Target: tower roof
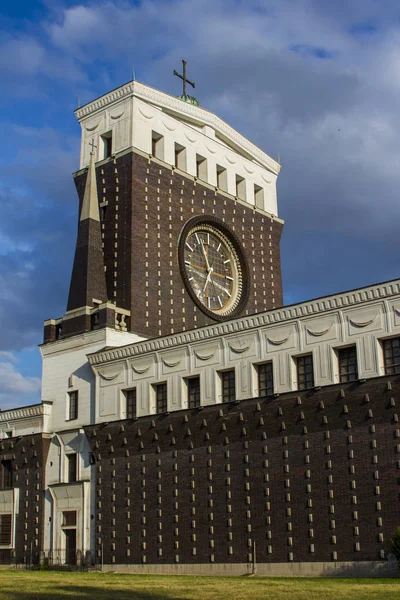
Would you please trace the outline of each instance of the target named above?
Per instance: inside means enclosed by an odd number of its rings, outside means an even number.
[[[98,202],[94,153],[91,153],[80,216],[75,254],[67,307],[67,312],[85,306],[93,306],[94,302],[107,302],[107,295],[101,239],[101,232]]]
[[[90,218],[96,221],[100,221],[96,179],[95,160],[95,156],[94,152],[90,152],[90,161],[85,188],[80,217],[80,221]]]

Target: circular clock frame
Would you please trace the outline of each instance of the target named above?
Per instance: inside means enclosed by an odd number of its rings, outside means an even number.
[[[214,320],[223,321],[231,319],[241,314],[248,300],[249,290],[248,264],[241,245],[235,233],[222,221],[215,217],[202,215],[191,219],[186,223],[181,232],[178,244],[178,255],[180,271],[186,289],[192,300],[201,311]],[[223,247],[223,251],[229,259],[228,263],[232,262],[228,278],[231,283],[229,290],[231,296],[220,306],[207,307],[199,296],[199,290],[195,291],[191,282],[196,274],[206,281],[216,275],[221,278],[221,274],[213,273],[213,265],[209,265],[209,269],[198,267],[203,273],[194,272],[192,267],[188,271],[185,249],[190,238],[197,233],[204,234],[210,233],[213,239],[217,238]],[[222,286],[215,283],[218,289],[221,289],[220,296],[224,296]],[[206,252],[204,245],[200,248],[205,256]]]

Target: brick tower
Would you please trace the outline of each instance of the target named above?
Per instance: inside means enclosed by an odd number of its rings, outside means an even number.
[[[157,337],[279,307],[282,303],[282,293],[279,244],[283,223],[277,216],[276,181],[280,165],[219,118],[201,107],[189,96],[176,98],[137,82],[133,81],[76,110],[76,115],[82,129],[80,169],[74,176],[81,205],[79,232],[67,311],[62,320],[46,322],[45,341],[88,331],[94,327],[110,327],[119,322],[130,331],[144,337]],[[96,215],[83,220],[88,202]],[[94,188],[98,191],[98,209],[94,207]],[[95,155],[90,153],[90,142],[94,139]]]

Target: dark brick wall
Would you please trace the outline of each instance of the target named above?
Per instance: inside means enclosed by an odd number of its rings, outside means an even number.
[[[44,526],[44,505],[45,469],[50,442],[50,440],[40,434],[34,434],[21,437],[1,440],[0,449],[0,460],[11,460],[13,469],[13,488],[19,488],[19,513],[16,518],[15,560],[20,563],[24,562],[24,558],[30,559],[31,551],[36,559],[43,546]]]
[[[100,205],[104,204],[102,227],[108,296],[119,306],[132,311],[131,330],[150,336],[164,335],[213,323],[194,303],[186,291],[179,270],[177,250],[179,235],[185,223],[192,217],[200,215],[213,215],[221,219],[235,232],[242,244],[250,269],[250,292],[245,312],[250,314],[281,306],[283,302],[279,244],[282,228],[279,222],[252,208],[236,202],[154,161],[131,152],[101,164],[96,170]],[[81,202],[83,197],[85,174],[78,174],[75,179]]]
[[[96,522],[96,552],[104,544],[105,563],[171,563],[246,562],[252,559],[252,546],[255,541],[258,562],[376,560],[390,550],[390,538],[400,521],[400,427],[398,421],[400,398],[400,381],[382,377],[360,384],[336,385],[306,393],[285,394],[277,398],[254,399],[231,404],[88,427],[86,431],[95,459],[97,473]]]

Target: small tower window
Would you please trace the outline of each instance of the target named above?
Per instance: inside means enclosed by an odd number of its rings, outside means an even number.
[[[164,159],[164,137],[160,134],[154,131],[152,131],[152,154],[153,156],[162,160]]]
[[[183,146],[177,143],[175,143],[175,166],[180,169],[184,171],[186,171],[186,148]]]
[[[201,156],[201,155],[196,154],[196,177],[204,181],[207,181],[207,163],[206,158]]]
[[[244,178],[238,175],[236,175],[236,195],[239,199],[246,200],[246,183]]]
[[[61,323],[56,324],[56,330],[55,339],[61,339],[62,335],[62,331],[63,327],[62,321]]]
[[[217,187],[223,191],[227,191],[228,187],[227,176],[227,170],[218,164],[216,167],[217,175]]]
[[[99,326],[100,322],[100,314],[98,310],[97,310],[91,314],[91,329],[95,329]]]
[[[263,188],[257,185],[254,185],[254,194],[255,206],[258,208],[264,209],[264,192]]]
[[[101,138],[102,154],[103,154],[102,159],[106,159],[112,155],[112,133],[111,131],[101,136]]]

